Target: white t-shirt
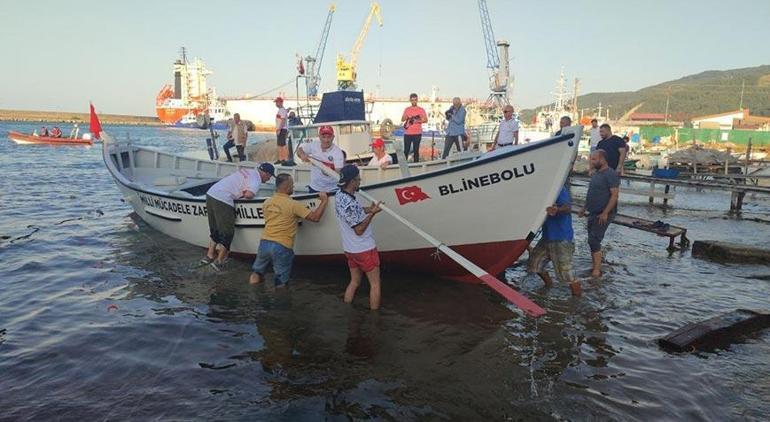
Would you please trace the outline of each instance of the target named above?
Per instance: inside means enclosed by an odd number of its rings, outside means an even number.
[[[243,190],[248,190],[256,195],[259,190],[261,183],[261,179],[256,169],[241,169],[223,178],[212,186],[207,192],[207,194],[218,200],[231,206],[234,206],[234,200],[241,198]]]
[[[350,253],[361,253],[375,248],[376,244],[373,236],[371,224],[367,227],[362,235],[357,235],[353,227],[359,224],[365,220],[366,214],[362,206],[354,196],[341,190],[335,194],[335,206],[336,216],[340,229],[343,247],[344,251]]]
[[[374,155],[367,165],[370,167],[379,167],[383,165],[388,165],[392,164],[392,158],[389,154],[385,154],[382,158],[379,159],[375,156]]]
[[[598,144],[602,139],[600,135],[600,128],[593,128],[593,126],[590,130],[590,146],[592,150],[595,149]]]
[[[514,141],[514,132],[519,131],[519,122],[513,118],[509,120],[501,120],[499,127],[499,132],[497,141],[497,145],[502,146],[512,145]]]
[[[305,153],[319,160],[332,169],[338,171],[344,166],[344,157],[341,149],[333,143],[330,148],[325,151],[322,150],[320,140],[316,140],[309,143],[304,143],[299,146]],[[325,175],[318,167],[314,166],[311,169],[310,187],[319,192],[331,192],[337,190],[337,186],[338,178]]]
[[[281,107],[277,109],[276,120],[276,129],[285,129],[287,128],[288,120],[288,113],[286,109],[282,107]]]

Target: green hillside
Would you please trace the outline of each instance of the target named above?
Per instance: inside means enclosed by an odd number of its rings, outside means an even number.
[[[691,117],[730,111],[738,109],[741,102],[741,92],[743,83],[743,107],[750,109],[752,115],[770,116],[770,64],[755,67],[720,71],[708,71],[655,85],[631,92],[599,93],[590,93],[578,97],[578,109],[596,108],[601,102],[604,115],[606,106],[610,105],[610,117],[615,120],[637,105],[642,104],[636,112],[664,113],[667,97],[669,98],[669,112],[671,120],[682,121]],[[529,121],[536,110],[545,106],[541,106],[536,109],[522,110],[522,121]],[[590,114],[587,109],[584,114]]]

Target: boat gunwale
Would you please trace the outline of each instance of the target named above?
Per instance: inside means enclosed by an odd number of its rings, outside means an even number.
[[[403,184],[434,177],[483,165],[534,150],[542,148],[574,138],[576,133],[567,133],[555,137],[514,147],[509,151],[490,157],[481,157],[467,162],[417,175],[380,182],[364,186],[368,190],[372,190],[390,186]],[[107,156],[113,153],[107,151],[108,144],[118,146],[121,142],[103,142],[103,158],[107,167],[114,179],[126,187],[138,192],[161,197],[198,203],[205,203],[205,197],[188,197],[172,194],[168,192],[147,190],[144,185],[130,180],[117,169],[113,168],[114,164],[109,161]],[[265,202],[270,197],[261,197],[247,200],[235,200],[235,204],[257,204]],[[319,197],[317,193],[292,194],[293,199],[301,200]],[[136,145],[131,146],[192,160],[197,159],[185,157],[151,148]],[[242,168],[240,165],[235,168]],[[332,192],[330,196],[336,194]]]

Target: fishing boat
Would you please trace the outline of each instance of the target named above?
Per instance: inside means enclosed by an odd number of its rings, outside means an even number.
[[[85,134],[80,138],[40,136],[35,134],[25,134],[14,131],[8,131],[8,138],[18,144],[42,144],[65,145],[92,145],[94,142],[90,134]]]
[[[582,126],[565,129],[563,135],[534,143],[501,149],[477,158],[451,162],[417,163],[410,176],[404,178],[395,165],[393,169],[365,169],[362,173],[363,189],[372,196],[387,203],[393,210],[491,274],[498,274],[517,259],[526,248],[545,219],[545,208],[554,202],[569,173],[576,154]],[[116,142],[103,133],[103,160],[125,200],[145,222],[162,233],[199,247],[207,246],[209,237],[204,193],[219,179],[243,167],[253,167],[258,163],[246,162],[237,164],[191,158],[125,142]],[[374,219],[373,228],[383,264],[470,282],[479,282],[459,265],[437,253],[437,249],[418,234],[388,214]],[[344,263],[338,226],[333,214],[334,200],[333,194],[327,211],[320,223],[300,225],[295,242],[297,263]],[[235,236],[231,246],[232,253],[253,257],[264,226],[262,205],[273,193],[275,186],[264,184],[254,199],[236,201]],[[317,194],[296,191],[294,197],[312,209],[319,203]],[[283,170],[293,173],[301,187],[305,165]]]

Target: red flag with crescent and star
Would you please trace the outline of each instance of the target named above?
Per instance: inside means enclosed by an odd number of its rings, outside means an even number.
[[[395,188],[395,193],[400,205],[403,205],[407,203],[420,201],[431,198],[417,186],[408,186],[403,188]]]

